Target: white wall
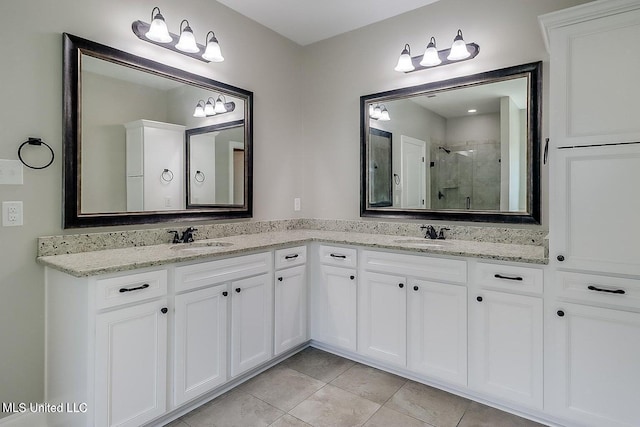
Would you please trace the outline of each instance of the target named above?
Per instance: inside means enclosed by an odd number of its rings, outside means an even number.
[[[510,66],[548,59],[537,18],[541,14],[586,2],[582,0],[442,0],[426,7],[308,46],[304,51],[303,77],[304,81],[304,132],[308,171],[305,182],[304,193],[312,213],[318,218],[359,218],[359,153],[360,147],[359,98],[363,95],[457,77]],[[407,74],[395,72],[393,68],[405,43],[410,43],[414,56],[424,49],[430,37],[435,36],[440,49],[451,43],[459,27],[463,32],[466,41],[480,44],[480,53],[474,60]],[[546,191],[543,195],[543,222],[547,222]],[[547,172],[544,168],[542,188],[546,188]]]
[[[24,204],[24,227],[0,228],[1,255],[0,260],[0,402],[37,402],[43,400],[44,380],[44,269],[36,263],[36,237],[45,235],[84,232],[93,230],[61,230],[62,170],[62,31],[255,92],[254,150],[256,161],[255,167],[254,218],[258,220],[284,218],[307,214],[305,204],[301,213],[293,213],[293,198],[301,194],[300,175],[303,169],[299,162],[302,150],[300,81],[301,47],[211,0],[168,1],[88,0],[29,0],[1,2],[0,33],[9,42],[0,44],[0,98],[4,100],[0,108],[0,159],[17,159],[18,146],[30,136],[42,137],[56,152],[56,161],[48,169],[37,171],[24,168],[24,186],[0,186],[0,201],[21,200]],[[181,19],[187,18],[201,43],[207,31],[214,30],[220,41],[226,62],[207,64],[141,41],[131,32],[131,22],[140,19],[148,22],[153,6],[159,6],[172,31],[176,32]]]

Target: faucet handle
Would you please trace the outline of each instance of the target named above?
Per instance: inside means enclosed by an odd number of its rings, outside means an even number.
[[[443,240],[446,238],[444,234],[444,231],[450,231],[450,228],[445,227],[441,227],[439,230],[437,239],[439,239]]]
[[[174,230],[169,230],[168,233],[173,233],[173,240],[172,242],[173,244],[180,243],[179,235],[178,231]]]

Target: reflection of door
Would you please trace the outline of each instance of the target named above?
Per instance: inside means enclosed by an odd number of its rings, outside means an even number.
[[[234,149],[233,152],[233,186],[234,184],[233,193],[233,204],[243,204],[244,188],[244,150]]]
[[[429,161],[427,158],[427,142],[403,135],[401,135],[400,147],[401,153],[401,166],[402,188],[401,206],[404,208],[425,208],[428,199],[427,194],[426,166]]]

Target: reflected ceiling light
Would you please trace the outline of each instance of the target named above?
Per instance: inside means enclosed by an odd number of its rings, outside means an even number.
[[[179,36],[168,31],[165,20],[158,7],[154,7],[151,14],[152,18],[151,24],[139,20],[132,23],[132,30],[137,37],[145,41],[205,62],[224,62],[219,43],[213,31],[209,31],[205,39],[207,40],[206,47],[197,43],[192,29],[186,19],[181,21]]]
[[[152,11],[152,20],[148,30],[144,36],[153,41],[160,43],[168,43],[173,40],[169,32],[165,21],[158,7],[154,7]],[[157,14],[154,15],[154,13],[157,9]]]
[[[471,54],[467,48],[467,46],[463,38],[461,30],[459,29],[453,43],[448,56],[447,55],[447,59],[451,61],[457,61],[462,60],[468,58]]]
[[[422,59],[419,64],[426,67],[431,67],[439,65],[443,62],[442,61],[439,56],[436,46],[436,42],[434,37],[431,37],[430,41],[428,44]]]
[[[202,57],[206,60],[214,62],[223,62],[224,59],[221,53],[221,49],[213,31],[208,31],[206,39],[208,40],[205,51]],[[211,37],[208,35],[211,34]]]
[[[410,48],[409,44],[405,44],[405,46],[401,53],[400,58],[399,56],[398,62],[394,70],[400,72],[409,72],[414,70],[415,68],[412,62],[412,59],[410,55]]]
[[[388,110],[384,104],[369,104],[369,115],[371,119],[375,120],[386,121],[390,121],[390,116]]]
[[[192,53],[196,53],[201,52],[196,42],[195,37],[191,28],[189,25],[188,20],[184,19],[180,25],[180,37],[178,42],[175,47],[179,50],[183,52]],[[187,24],[183,29],[183,24]]]
[[[480,48],[476,43],[470,43],[466,44],[463,39],[461,30],[458,31],[451,48],[437,51],[435,37],[431,37],[423,55],[414,57],[410,57],[410,46],[406,43],[398,61],[398,63],[394,69],[397,71],[406,73],[449,64],[474,58],[478,55]]]
[[[469,108],[468,113],[475,113],[478,111],[475,109],[470,109]]]
[[[209,97],[206,102],[203,100],[199,100],[194,110],[193,117],[197,117],[200,118],[216,116],[222,114],[234,111],[235,109],[235,103],[232,101],[226,103],[226,97],[221,94],[217,96],[217,100],[213,97]]]

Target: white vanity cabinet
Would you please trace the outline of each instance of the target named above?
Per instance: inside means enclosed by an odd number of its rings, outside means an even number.
[[[276,250],[275,255],[274,308],[274,354],[278,355],[308,340],[307,317],[308,319],[307,301],[306,246]]]
[[[55,425],[76,426],[139,426],[163,414],[167,407],[166,390],[167,332],[170,310],[167,298],[167,272],[163,269],[85,278],[76,278],[55,270],[46,268],[46,332],[47,362],[46,398],[48,402],[86,402],[88,410],[85,414],[63,413],[50,414]]]
[[[540,17],[550,54],[550,98],[551,144],[555,147],[567,147],[640,141],[640,122],[637,118],[637,100],[640,96],[640,87],[637,83],[637,71],[640,67],[640,56],[634,53],[634,46],[640,45],[640,4],[635,0],[615,0],[594,2],[545,15]]]
[[[127,211],[153,211],[185,209],[184,186],[184,172],[185,126],[147,120],[138,120],[126,124],[126,167]]]
[[[471,280],[473,288],[469,303],[469,384],[470,388],[500,399],[539,409],[543,408],[543,301],[542,297],[544,273],[542,269],[511,265],[477,262],[474,267]]]
[[[458,385],[467,386],[467,343],[466,264],[464,260],[390,253],[366,250],[361,252],[361,279],[358,286],[358,352],[380,361],[408,368],[417,374]]]
[[[349,248],[320,245],[318,249],[319,269],[319,279],[312,298],[314,323],[313,328],[313,338],[329,345],[355,352],[357,347],[356,337],[357,333],[356,327],[357,321],[357,280],[356,276],[357,254],[355,249]]]

